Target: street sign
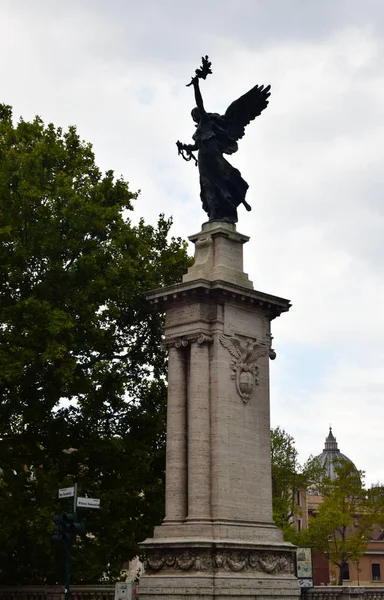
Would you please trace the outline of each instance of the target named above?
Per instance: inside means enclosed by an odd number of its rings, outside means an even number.
[[[83,497],[78,497],[77,500],[77,507],[93,508],[98,509],[100,508],[100,499]]]
[[[312,551],[310,547],[296,547],[296,574],[300,588],[313,588],[313,574],[312,555]]]
[[[75,490],[74,486],[70,487],[64,488],[59,489],[58,497],[61,498],[73,497],[75,492]]]
[[[302,588],[310,588],[314,587],[313,583],[313,579],[298,579],[299,587]]]

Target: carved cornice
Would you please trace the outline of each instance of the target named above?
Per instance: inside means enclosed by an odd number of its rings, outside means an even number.
[[[188,302],[202,301],[205,302],[209,299],[215,302],[234,302],[251,310],[260,311],[265,314],[271,319],[278,317],[283,312],[287,312],[292,305],[289,300],[219,280],[211,282],[203,279],[199,279],[190,282],[186,282],[160,289],[149,291],[145,296],[150,303],[158,306],[160,310],[166,310],[170,305]]]
[[[184,548],[172,549],[166,548],[162,549],[146,549],[145,570],[148,575],[161,572],[194,571],[210,571],[215,572],[220,571],[250,573],[263,573],[271,575],[288,574],[294,574],[293,553],[272,551],[219,549]]]

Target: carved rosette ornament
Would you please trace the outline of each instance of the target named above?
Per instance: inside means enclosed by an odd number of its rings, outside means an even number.
[[[172,347],[179,349],[183,349],[190,345],[191,343],[195,342],[200,345],[205,344],[209,344],[213,342],[213,338],[205,333],[198,332],[198,333],[185,336],[181,337],[173,338],[166,339],[162,344],[162,349],[168,349]]]
[[[146,549],[145,570],[148,575],[155,574],[159,572],[196,571],[225,571],[235,573],[249,573],[256,572],[270,575],[289,574],[294,574],[293,554],[286,552],[262,551],[258,550],[204,549],[197,549],[180,548],[176,549]]]
[[[179,338],[173,341],[172,344],[177,348],[185,347],[189,345],[188,344],[189,342],[187,338],[183,337],[184,338]]]
[[[259,368],[257,364],[258,359],[269,354],[270,344],[266,342],[259,342],[250,338],[243,342],[237,337],[233,335],[229,336],[222,334],[219,339],[221,343],[230,353],[234,358],[231,362],[231,369],[232,371],[231,378],[235,380],[237,391],[245,404],[252,396],[255,387],[258,383]]]

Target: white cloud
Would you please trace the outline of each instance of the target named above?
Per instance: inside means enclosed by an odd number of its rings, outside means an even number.
[[[291,0],[255,1],[241,0],[240,4],[197,1],[188,11],[181,2],[112,2],[80,1],[37,0],[33,3],[5,1],[0,30],[2,96],[0,100],[14,105],[14,114],[31,118],[37,113],[58,125],[77,124],[82,137],[93,142],[98,164],[124,175],[134,189],[143,189],[135,213],[153,222],[160,211],[174,217],[174,233],[185,237],[198,231],[205,218],[200,206],[197,169],[178,158],[175,140],[189,141],[194,129],[189,113],[194,103],[191,89],[185,86],[204,52],[211,56],[214,74],[202,85],[207,110],[220,111],[256,83],[272,84],[271,106],[249,128],[237,154],[229,158],[239,168],[250,185],[248,200],[254,210],[248,214],[240,208],[238,230],[252,237],[245,249],[245,268],[258,289],[292,299],[292,310],[273,323],[278,358],[272,369],[273,420],[293,434],[303,455],[320,452],[330,421],[342,449],[359,467],[369,469],[372,480],[384,477],[381,467],[381,398],[384,387],[384,376],[381,372],[384,332],[384,295],[382,230],[384,224],[382,151],[384,120],[383,36],[379,29],[382,7],[369,0],[313,3]],[[298,368],[291,378],[289,352],[298,345],[306,350],[305,369],[322,353],[322,362],[312,386],[303,385]]]
[[[322,380],[318,382],[317,390],[295,387],[290,387],[287,393],[285,389],[274,389],[271,394],[278,397],[276,405],[272,404],[273,426],[279,425],[281,412],[285,415],[284,421],[286,430],[294,433],[302,462],[311,454],[315,455],[322,452],[330,424],[338,442],[339,450],[353,461],[358,468],[365,471],[368,484],[384,481],[384,473],[382,443],[382,424],[384,420],[384,408],[383,395],[384,379],[382,366],[384,358],[384,351],[380,354],[372,353],[371,348],[362,348],[356,339],[356,357],[354,361],[340,356],[334,363],[326,366]],[[359,361],[358,354],[366,354],[365,360]]]

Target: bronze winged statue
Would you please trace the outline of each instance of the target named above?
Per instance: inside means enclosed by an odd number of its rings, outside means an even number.
[[[237,207],[242,203],[248,211],[252,209],[245,199],[248,186],[247,182],[243,179],[239,170],[234,167],[224,158],[222,154],[232,154],[238,150],[238,140],[244,136],[246,126],[259,115],[267,107],[270,94],[270,86],[256,86],[229,105],[224,115],[206,112],[199,85],[199,79],[206,79],[207,75],[212,73],[210,60],[205,55],[202,59],[202,67],[197,69],[188,86],[193,86],[195,95],[196,106],[191,113],[192,117],[195,122],[196,130],[193,136],[194,144],[190,145],[177,142],[179,154],[187,161],[193,159],[199,168],[200,180],[200,194],[203,208],[207,213],[210,221],[223,221],[237,223]],[[193,152],[198,151],[197,160]]]

